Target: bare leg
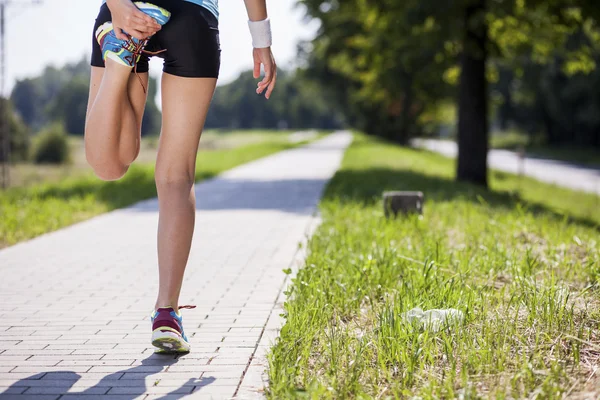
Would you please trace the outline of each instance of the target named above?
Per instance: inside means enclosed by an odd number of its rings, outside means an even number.
[[[116,180],[123,176],[130,165],[138,155],[140,147],[141,124],[146,100],[146,95],[138,79],[131,73],[131,69],[120,65],[108,58],[105,68],[92,67],[89,98],[85,131],[85,147],[87,160],[99,177],[105,180]],[[148,73],[140,74],[146,85],[148,81]]]
[[[189,255],[195,222],[195,197],[194,188],[196,157],[199,141],[216,84],[216,78],[182,78],[164,73],[162,83],[163,122],[156,167],[156,183],[159,201],[158,253],[160,286],[156,307],[172,307],[177,310],[184,273]]]

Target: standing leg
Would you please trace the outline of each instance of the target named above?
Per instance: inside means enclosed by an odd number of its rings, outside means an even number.
[[[136,76],[131,73],[131,69],[108,59],[106,63],[106,68],[92,67],[89,98],[85,130],[85,148],[87,160],[99,177],[105,180],[116,180],[123,176],[131,163],[135,160],[139,152],[141,136],[141,124],[147,96]],[[139,75],[147,87],[148,81],[148,74],[144,73]]]
[[[208,110],[216,85],[216,78],[184,78],[164,73],[162,83],[163,120],[155,176],[159,202],[158,253],[160,286],[156,307],[172,307],[177,310],[179,297],[184,274],[189,255],[195,222],[195,196],[194,189],[196,158],[200,138]]]

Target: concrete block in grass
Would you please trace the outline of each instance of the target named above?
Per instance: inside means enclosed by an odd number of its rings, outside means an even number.
[[[389,191],[383,193],[383,199],[385,216],[387,218],[401,214],[405,215],[414,213],[419,214],[423,213],[424,194],[422,192],[406,191]]]

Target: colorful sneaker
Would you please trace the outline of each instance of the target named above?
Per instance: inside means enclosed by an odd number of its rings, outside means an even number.
[[[169,306],[168,308],[160,308],[152,313],[151,318],[153,332],[152,335],[152,345],[156,348],[155,352],[160,353],[176,353],[189,352],[191,347],[189,342],[184,332],[182,322],[182,317],[180,313]],[[188,309],[195,308],[195,306],[180,306],[179,309]]]
[[[104,61],[109,58],[124,66],[134,67],[139,60],[149,39],[141,40],[134,38],[126,33],[129,39],[125,41],[117,38],[114,31],[112,22],[109,21],[99,26],[95,33],[95,37],[101,48]],[[135,2],[134,4],[143,12],[156,20],[160,25],[164,25],[169,21],[171,14],[167,10],[152,4],[144,2]]]
[[[136,7],[146,14],[150,16],[156,20],[160,25],[165,25],[169,20],[171,16],[170,12],[160,7],[150,3],[144,2],[138,2],[140,1],[134,3]]]

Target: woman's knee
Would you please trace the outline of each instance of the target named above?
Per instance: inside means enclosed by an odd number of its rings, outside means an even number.
[[[105,181],[114,181],[119,179],[123,177],[128,170],[128,166],[116,161],[108,162],[95,162],[88,158],[88,162],[94,171],[97,176],[101,179]]]
[[[164,168],[159,165],[156,169],[155,174],[155,181],[158,190],[165,189],[170,189],[177,187],[187,190],[193,186],[195,179],[193,172],[185,168],[179,169],[172,165]]]

